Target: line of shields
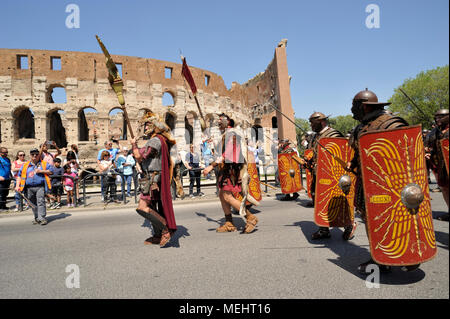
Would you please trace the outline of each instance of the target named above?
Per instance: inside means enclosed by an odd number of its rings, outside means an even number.
[[[378,132],[368,132],[362,135],[359,141],[359,155],[361,163],[364,192],[365,211],[364,215],[369,241],[371,257],[379,264],[393,266],[406,266],[419,264],[431,260],[436,254],[437,250],[433,223],[421,125]],[[354,217],[355,175],[345,170],[335,157],[347,162],[353,158],[353,150],[349,147],[347,138],[323,138],[319,141],[324,147],[318,148],[314,213],[315,222],[318,226],[333,227],[343,227],[353,222]],[[447,156],[448,161],[448,138],[447,140]]]

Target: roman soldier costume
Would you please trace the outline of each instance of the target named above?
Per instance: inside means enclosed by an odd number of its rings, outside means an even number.
[[[243,233],[250,233],[254,231],[258,220],[245,206],[247,201],[251,204],[258,205],[258,201],[249,193],[249,184],[250,178],[248,172],[247,147],[243,133],[234,127],[234,121],[224,113],[219,116],[219,128],[222,134],[218,144],[215,148],[219,153],[219,158],[202,172],[206,176],[214,167],[218,168],[218,173],[217,180],[219,191],[219,196],[225,216],[225,223],[216,229],[217,232],[233,232],[237,230],[233,222],[231,207],[240,213],[246,220],[246,224]],[[241,201],[232,194],[237,193],[241,194],[242,199]]]
[[[401,266],[403,271],[412,271],[418,268],[420,264],[434,257],[436,250],[426,169],[424,149],[421,126],[410,127],[405,120],[384,109],[389,103],[381,103],[373,92],[366,89],[356,94],[353,100],[352,112],[354,118],[361,122],[353,131],[349,143],[355,151],[354,157],[348,164],[347,169],[355,173],[357,177],[356,185],[355,204],[365,222],[372,259],[358,266],[359,271],[364,274],[370,274],[369,264],[377,264],[381,272],[390,271],[391,266]]]
[[[159,244],[162,248],[168,243],[172,235],[177,230],[173,208],[170,188],[173,169],[173,163],[170,156],[170,149],[176,143],[170,133],[169,127],[152,112],[147,112],[140,121],[144,128],[144,135],[147,141],[144,147],[139,149],[134,138],[132,142],[133,153],[136,159],[141,165],[143,172],[139,181],[141,192],[137,213],[151,222],[154,233],[153,236],[144,241],[145,244]]]
[[[346,141],[342,133],[328,125],[328,117],[320,112],[314,112],[309,119],[312,130],[316,133],[312,143],[313,157],[304,164],[312,175],[311,194],[315,209],[315,221],[319,225],[319,229],[310,237],[314,240],[328,238],[332,237],[328,226],[334,226],[333,223],[329,224],[331,219],[332,209],[327,206],[334,206],[337,216],[345,214],[347,218],[337,218],[345,221],[342,226],[340,222],[336,227],[340,227],[344,226],[345,230],[343,234],[344,241],[351,239],[356,228],[356,224],[353,219],[353,213],[348,210],[349,205],[341,199],[345,197],[339,189],[338,183],[332,186],[333,181],[338,181],[343,173],[343,168],[339,167],[339,164],[332,160],[324,160],[319,163],[319,152],[322,151],[319,143],[323,146],[324,138],[331,143],[339,152],[339,156],[345,155],[342,153],[348,153],[345,148]],[[320,186],[324,185],[325,191],[316,195],[316,185],[318,168],[327,172],[328,177]],[[329,201],[324,201],[325,193],[331,197]],[[337,192],[329,190],[334,186],[337,186]],[[326,223],[316,221],[322,221],[326,220]],[[330,195],[335,193],[336,197]],[[331,163],[335,163],[334,168]],[[326,147],[330,144],[325,143]],[[341,145],[342,150],[338,146]],[[341,205],[338,205],[337,200]]]
[[[299,157],[296,151],[290,144],[289,139],[282,139],[279,146],[278,153],[278,166],[279,176],[282,192],[285,196],[280,199],[283,201],[296,200],[299,196],[298,192],[303,188],[301,180],[300,167],[299,165],[304,164],[304,160]],[[291,198],[291,194],[293,195]]]

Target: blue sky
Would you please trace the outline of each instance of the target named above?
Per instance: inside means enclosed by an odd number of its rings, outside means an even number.
[[[288,70],[292,77],[291,86],[292,103],[297,117],[306,118],[315,110],[334,116],[350,114],[351,99],[359,91],[367,87],[378,95],[379,100],[386,101],[405,79],[416,76],[419,72],[449,64],[449,0],[311,0],[307,1],[281,0],[274,1],[254,0],[130,1],[43,1],[18,1],[2,0],[0,30],[0,48],[46,49],[70,51],[101,52],[94,36],[99,35],[111,53],[179,62],[179,48],[183,51],[190,65],[212,71],[222,76],[228,89],[234,81],[242,84],[266,68],[272,59],[276,45],[283,38],[287,38]],[[368,14],[365,10],[368,4],[377,4],[380,9],[380,29],[368,29],[364,23]],[[66,6],[72,3],[80,7],[80,29],[70,29],[66,27]]]

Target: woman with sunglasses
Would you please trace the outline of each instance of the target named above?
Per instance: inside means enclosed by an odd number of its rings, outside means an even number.
[[[16,187],[18,176],[18,174],[23,165],[26,162],[25,158],[25,154],[26,155],[24,151],[18,151],[16,155],[15,160],[12,164],[11,172],[12,171],[13,172],[14,180],[14,188]],[[19,210],[20,202],[21,197],[17,191],[16,191],[14,196],[16,205],[15,211],[17,212]]]

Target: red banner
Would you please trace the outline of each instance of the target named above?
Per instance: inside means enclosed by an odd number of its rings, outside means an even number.
[[[197,89],[193,78],[189,68],[186,62],[186,58],[182,57],[183,64],[182,65],[182,74],[188,83],[191,89],[193,94],[196,95],[197,91]]]

